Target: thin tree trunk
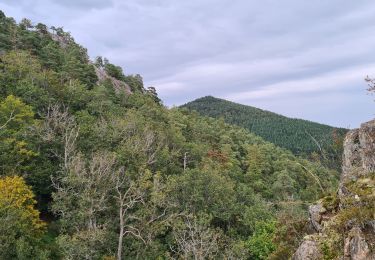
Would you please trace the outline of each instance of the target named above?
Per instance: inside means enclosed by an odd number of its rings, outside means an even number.
[[[120,225],[119,237],[118,244],[118,249],[117,258],[118,260],[122,260],[122,249],[123,243],[124,225],[123,212],[123,208],[121,204],[119,211]]]
[[[184,155],[183,168],[185,172],[187,165],[187,154],[189,153],[185,152]]]

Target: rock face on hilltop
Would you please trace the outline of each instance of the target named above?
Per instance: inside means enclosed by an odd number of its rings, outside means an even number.
[[[342,173],[338,191],[336,195],[325,197],[309,207],[310,224],[314,229],[316,233],[312,235],[306,236],[293,256],[292,260],[300,260],[309,259],[313,260],[326,259],[355,260],[375,260],[375,166],[375,120],[362,124],[360,128],[348,132],[344,141],[344,147]]]
[[[99,83],[101,83],[107,80],[109,80],[111,83],[114,89],[116,94],[123,93],[127,94],[131,94],[132,92],[130,86],[124,82],[113,77],[109,75],[108,74],[104,69],[95,67],[95,70]]]

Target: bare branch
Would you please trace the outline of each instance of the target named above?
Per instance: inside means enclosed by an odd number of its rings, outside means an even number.
[[[11,121],[15,119],[15,115],[14,114],[15,111],[13,110],[10,115],[6,122],[1,126],[0,125],[0,130],[4,129]]]

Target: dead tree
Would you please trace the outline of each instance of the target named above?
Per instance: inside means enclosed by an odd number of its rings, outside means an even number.
[[[68,169],[57,180],[53,180],[53,186],[57,189],[54,194],[55,208],[55,212],[68,220],[76,217],[73,215],[78,214],[83,217],[84,222],[75,228],[80,229],[95,230],[103,227],[98,227],[98,217],[109,208],[109,200],[112,192],[113,184],[113,174],[115,170],[115,165],[116,161],[114,155],[108,152],[96,152],[91,158],[87,160],[79,153],[71,159]]]
[[[144,187],[141,186],[143,180],[147,181],[147,179],[143,179],[143,176],[141,176],[135,180],[132,180],[129,175],[125,171],[122,167],[115,175],[115,183],[114,185],[115,193],[114,197],[116,201],[118,213],[119,230],[118,237],[117,259],[122,260],[123,240],[126,235],[131,235],[141,240],[146,243],[142,236],[139,228],[131,223],[131,221],[138,218],[131,212],[135,206],[139,204],[143,204],[146,194]]]
[[[62,147],[62,151],[57,149],[51,149],[51,152],[58,158],[62,161],[62,169],[66,171],[69,167],[70,162],[76,153],[76,143],[79,133],[79,127],[72,115],[70,115],[67,108],[58,104],[49,106],[39,134],[43,141],[49,143],[57,140],[61,143]]]
[[[177,228],[173,233],[174,239],[177,246],[176,248],[172,248],[172,251],[180,257],[184,259],[188,259],[192,258],[196,260],[201,260],[210,258],[214,258],[218,250],[218,244],[219,234],[198,222],[197,218],[186,214],[183,218],[183,228]]]

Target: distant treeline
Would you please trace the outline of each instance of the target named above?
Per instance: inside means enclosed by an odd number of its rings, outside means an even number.
[[[210,96],[207,96],[188,103],[182,106],[191,110],[194,110],[205,116],[216,118],[222,118],[228,123],[237,125],[245,128],[268,141],[291,151],[295,154],[304,156],[313,159],[318,159],[332,167],[340,167],[341,163],[342,145],[343,138],[348,130],[343,128],[337,128],[305,120],[289,118],[281,115],[249,106],[239,104]]]

